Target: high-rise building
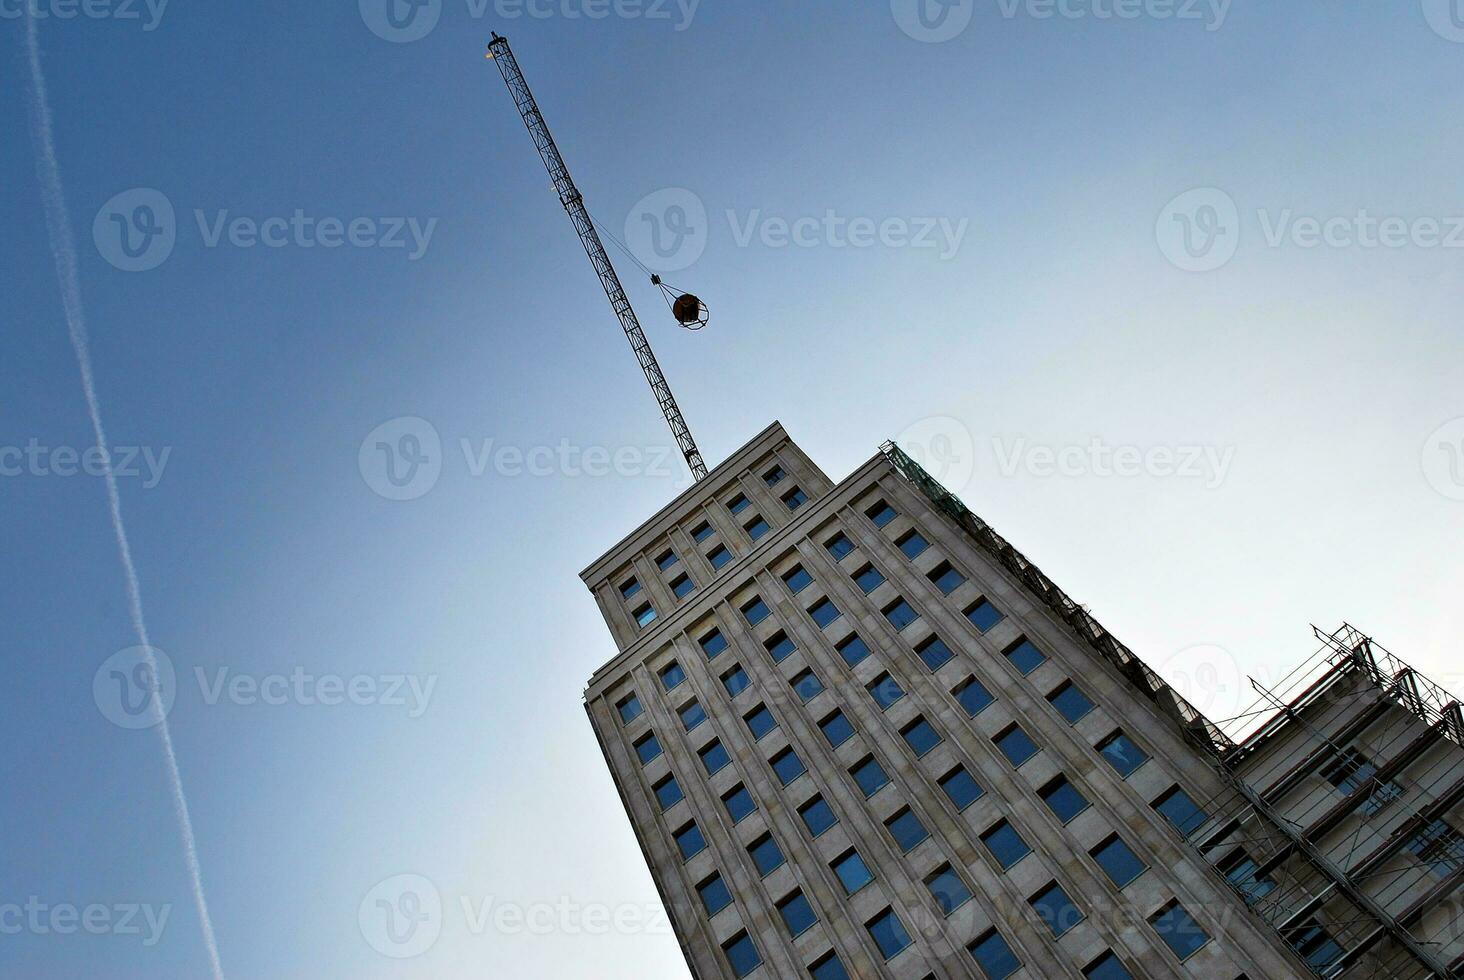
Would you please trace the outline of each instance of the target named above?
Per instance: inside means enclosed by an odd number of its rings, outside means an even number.
[[[1230,731],[1210,723],[1021,554],[891,444],[836,485],[774,423],[583,572],[619,649],[587,688],[586,710],[695,978],[796,978],[1236,978],[1426,976],[1458,969],[1464,937],[1448,913],[1464,868],[1459,832],[1464,763],[1459,706],[1350,629],[1325,637],[1321,654]]]

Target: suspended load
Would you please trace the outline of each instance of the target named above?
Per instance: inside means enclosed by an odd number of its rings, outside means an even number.
[[[707,325],[709,312],[705,304],[693,293],[685,293],[663,282],[658,275],[652,275],[651,280],[661,290],[667,301],[673,315],[680,325],[690,330],[698,330]]]

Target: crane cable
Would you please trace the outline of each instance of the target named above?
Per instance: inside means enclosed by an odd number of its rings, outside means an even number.
[[[624,242],[600,222],[598,218],[586,206],[585,211],[596,231],[603,237],[607,238],[639,268],[648,276],[652,284],[660,290],[669,310],[676,316],[677,310],[677,300],[682,297],[691,295],[664,282],[659,274],[644,264]],[[706,305],[697,298],[697,304],[702,315],[698,321],[686,322],[677,317],[678,324],[687,330],[694,331],[702,329],[707,323]]]

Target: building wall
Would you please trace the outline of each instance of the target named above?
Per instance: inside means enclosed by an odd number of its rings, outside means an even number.
[[[1023,964],[1017,978],[1084,977],[1084,968],[1111,950],[1134,977],[1277,978],[1304,975],[1298,960],[1151,804],[1177,784],[1209,812],[1233,806],[1234,795],[1172,722],[878,455],[834,487],[774,425],[585,572],[621,652],[590,680],[586,708],[695,977],[732,977],[722,946],[745,930],[763,962],[754,977],[797,977],[833,950],[852,977],[981,977],[967,945],[995,928]],[[1176,900],[1212,940],[1181,961],[1148,920]],[[1089,852],[1117,833],[1148,868],[1123,888],[1112,883]],[[1083,917],[1057,938],[1028,903],[1051,882],[1059,883]],[[698,589],[678,602],[663,587],[654,559],[669,541],[696,574]],[[1034,852],[1004,870],[981,843],[981,835],[1003,819],[1015,827]],[[948,864],[974,896],[947,917],[923,882]],[[1094,747],[1120,729],[1150,758],[1125,778]],[[794,939],[783,926],[776,904],[797,889],[806,894],[820,922]],[[775,529],[753,544],[724,505],[733,492],[744,492]],[[1044,802],[1039,791],[1061,776],[1091,804],[1065,824]],[[688,531],[706,519],[738,555],[714,574]],[[865,925],[889,908],[912,942],[886,961]],[[829,863],[854,847],[875,875],[871,884],[847,896]],[[653,596],[659,617],[639,630],[619,587],[631,573]],[[985,789],[979,800],[958,811],[938,781],[959,765]],[[1015,769],[992,740],[1017,723],[1041,750]],[[1047,699],[1064,681],[1076,684],[1096,707],[1072,724]],[[930,836],[903,854],[884,822],[909,807]],[[816,795],[830,803],[840,822],[815,838],[799,817],[799,808]],[[709,918],[695,887],[716,872],[725,877],[734,902]],[[889,775],[890,783],[866,800],[849,770],[871,755]],[[788,861],[764,878],[747,849],[770,833]],[[953,692],[974,676],[995,698],[972,718]],[[1025,675],[1003,652],[1024,637],[1042,651],[1046,661]],[[734,824],[720,799],[740,783],[756,800],[757,811]],[[695,819],[708,848],[683,862],[672,834]],[[919,756],[901,733],[922,718],[938,732],[940,743]],[[886,672],[907,695],[882,711],[866,688]],[[769,763],[791,747],[807,771],[784,787]],[[954,657],[932,671],[915,651],[931,635],[943,640]],[[732,763],[708,777],[697,753],[715,739],[728,750]],[[983,633],[964,614],[982,597],[1005,618]],[[839,709],[855,735],[833,747],[818,724]],[[743,718],[761,704],[773,712],[778,728],[757,740]],[[947,596],[927,575],[947,561],[966,579]],[[852,632],[864,640],[872,655],[851,667],[837,649]],[[789,684],[812,669],[826,689],[805,704]],[[900,631],[882,612],[902,597],[920,617]],[[673,775],[685,798],[662,810],[653,787]],[[769,618],[750,626],[739,610],[755,594],[771,608]],[[694,698],[709,718],[686,733],[677,712]],[[886,579],[867,596],[852,577],[871,562]],[[895,543],[914,528],[931,546],[912,560]],[[826,597],[843,615],[821,628],[807,612]],[[715,625],[729,646],[709,660],[698,641]],[[740,664],[752,684],[732,698],[721,677]],[[781,631],[798,651],[778,663],[764,644]],[[633,746],[652,732],[664,752],[643,766]],[[796,481],[812,498],[793,512],[782,505],[780,495]],[[814,580],[794,596],[781,576],[800,564]],[[667,692],[658,678],[673,659],[685,670],[686,681]],[[856,546],[837,560],[824,543],[840,531]],[[776,458],[791,475],[770,489],[761,476]],[[622,723],[616,707],[633,692],[644,712]],[[899,514],[881,528],[867,512],[883,500]]]

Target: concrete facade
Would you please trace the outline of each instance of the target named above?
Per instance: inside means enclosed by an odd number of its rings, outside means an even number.
[[[774,423],[583,572],[619,649],[586,688],[586,710],[695,978],[1027,978],[1282,978],[1314,975],[1266,917],[1250,907],[1196,842],[1243,808],[1245,796],[1214,763],[1209,738],[1224,739],[999,537],[977,538],[882,452],[836,485]],[[856,852],[872,879],[850,892],[833,866]],[[825,829],[804,819],[804,809],[821,799],[836,822]],[[1208,816],[1200,827],[1182,826],[1184,798]],[[1037,751],[1016,765],[1005,754],[1021,737]],[[1003,824],[1031,851],[1017,855]],[[726,801],[753,807],[736,819]],[[885,776],[873,786],[871,759]],[[827,546],[842,533],[848,550]]]

